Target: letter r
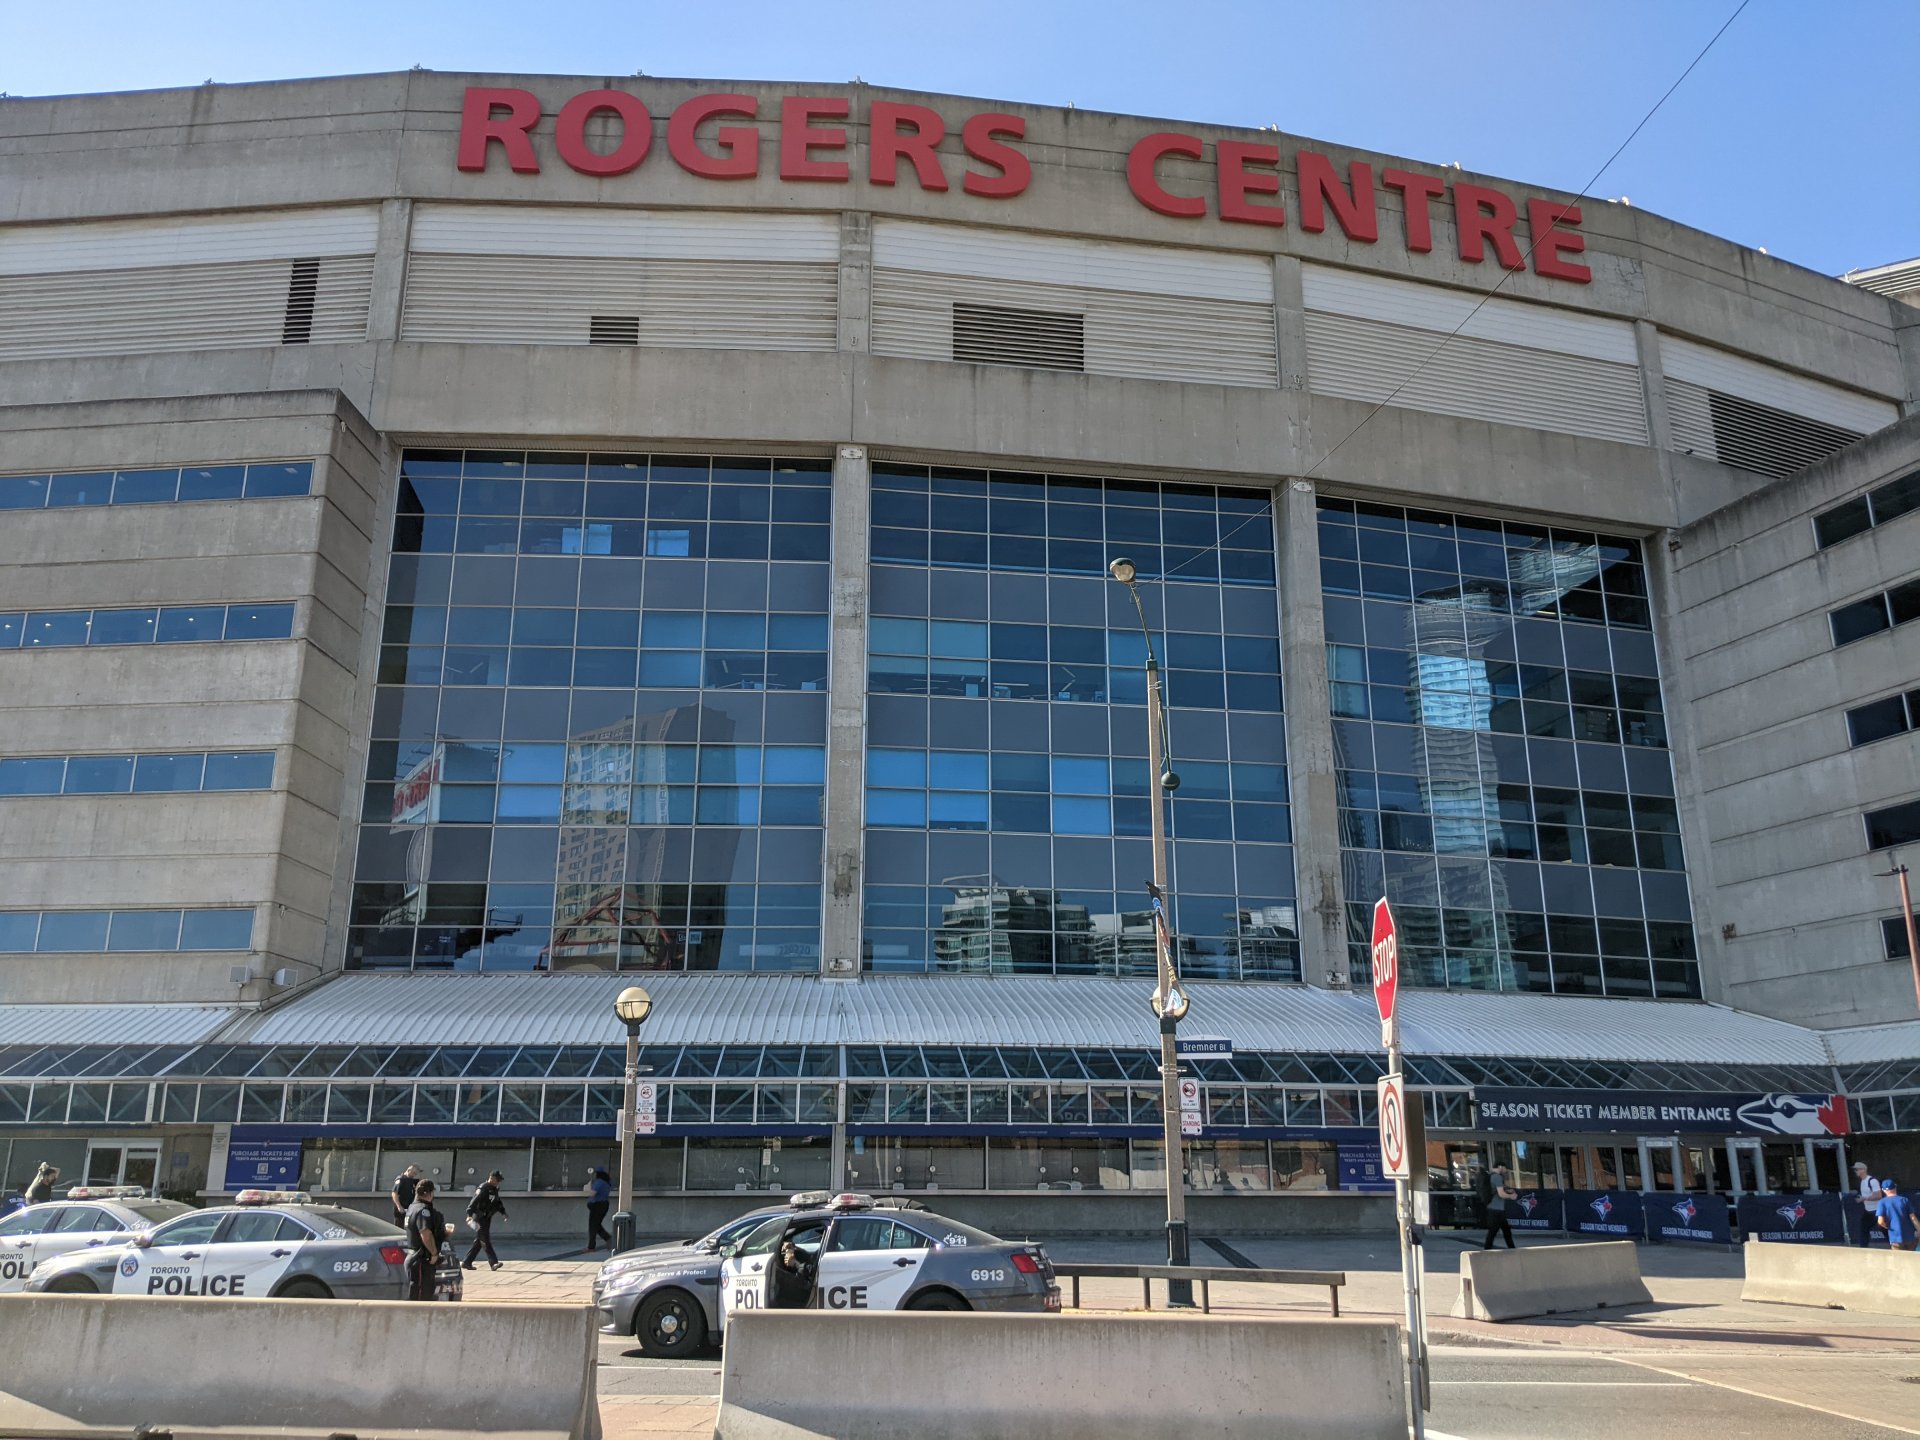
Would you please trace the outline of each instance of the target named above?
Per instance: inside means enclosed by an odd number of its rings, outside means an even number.
[[[529,91],[513,88],[469,87],[465,92],[457,154],[457,168],[464,172],[484,172],[491,142],[498,141],[504,147],[511,169],[517,173],[538,174],[540,168],[529,134],[541,115],[540,100]],[[493,113],[502,106],[508,112],[501,117]]]

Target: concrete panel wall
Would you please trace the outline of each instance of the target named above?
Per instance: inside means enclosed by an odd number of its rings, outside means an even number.
[[[1688,855],[1696,889],[1710,889],[1725,999],[1736,1006],[1822,1026],[1906,1018],[1916,1013],[1908,967],[1886,961],[1879,922],[1899,909],[1885,854],[1868,852],[1862,813],[1920,795],[1920,736],[1910,733],[1856,749],[1850,746],[1845,710],[1914,685],[1920,677],[1920,628],[1909,624],[1835,650],[1826,618],[1828,610],[1915,577],[1913,515],[1820,551],[1812,524],[1814,515],[1920,465],[1920,423],[1910,418],[1821,465],[1755,491],[1676,532],[1673,554],[1671,704],[1683,709],[1697,759],[1698,798],[1709,850]]]

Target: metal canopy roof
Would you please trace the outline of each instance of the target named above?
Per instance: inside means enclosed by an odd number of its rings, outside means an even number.
[[[1905,1021],[1885,1024],[1849,1028],[1824,1032],[1824,1037],[1837,1065],[1863,1064],[1899,1060],[1920,1059],[1920,1021]]]
[[[1151,983],[1087,977],[869,976],[858,982],[823,981],[811,976],[648,973],[575,975],[345,975],[270,1012],[242,1014],[219,1034],[221,1041],[250,1044],[343,1044],[573,1045],[618,1042],[622,1033],[611,1002],[626,985],[644,984],[657,1003],[642,1035],[648,1044],[933,1044],[1155,1047],[1158,1030],[1146,1002]],[[1827,1065],[1833,1061],[1819,1031],[1707,1004],[1465,992],[1409,991],[1401,999],[1405,1045],[1411,1053],[1605,1060]],[[1186,1035],[1224,1035],[1244,1051],[1378,1052],[1379,1033],[1370,995],[1300,986],[1195,982]],[[0,1040],[12,1039],[0,1019]]]
[[[233,1019],[236,1012],[228,1007],[163,1005],[0,1004],[0,1045],[187,1045],[205,1039]]]

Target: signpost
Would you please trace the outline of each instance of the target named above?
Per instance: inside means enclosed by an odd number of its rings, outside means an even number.
[[[1413,1440],[1424,1440],[1424,1413],[1431,1403],[1426,1381],[1427,1369],[1419,1246],[1421,1239],[1414,1213],[1414,1166],[1424,1163],[1424,1154],[1416,1155],[1413,1138],[1423,1134],[1424,1127],[1410,1124],[1397,1017],[1399,983],[1397,932],[1386,897],[1380,898],[1374,908],[1371,937],[1371,971],[1374,997],[1381,1024],[1382,1042],[1388,1053],[1388,1074],[1378,1082],[1378,1108],[1383,1169],[1394,1181],[1405,1299],[1405,1323]]]
[[[1203,1118],[1199,1080],[1192,1077],[1181,1077],[1178,1082],[1182,1136],[1189,1138],[1202,1134]]]
[[[651,1135],[656,1134],[658,1087],[656,1082],[642,1082],[635,1085],[635,1113],[633,1119],[633,1130],[635,1135]]]

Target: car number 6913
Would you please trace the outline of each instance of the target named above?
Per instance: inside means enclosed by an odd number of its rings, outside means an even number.
[[[974,1269],[971,1273],[972,1280],[976,1282],[992,1282],[1003,1283],[1006,1279],[1006,1271],[1002,1269]]]

